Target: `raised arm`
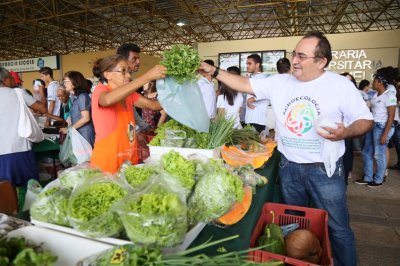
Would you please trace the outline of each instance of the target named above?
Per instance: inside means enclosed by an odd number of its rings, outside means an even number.
[[[207,74],[207,73],[212,75],[218,80],[225,84],[229,87],[235,90],[240,92],[244,92],[250,94],[254,94],[254,93],[251,87],[249,79],[240,75],[235,75],[221,69],[215,67],[203,62],[200,67],[198,71],[201,74]],[[215,72],[218,70],[218,73]]]
[[[153,80],[164,78],[166,75],[166,68],[160,65],[156,65],[144,74],[143,75],[124,85],[115,90],[108,92],[102,92],[99,98],[99,104],[105,107],[113,105],[118,102],[125,98],[131,94],[136,91],[145,84]]]

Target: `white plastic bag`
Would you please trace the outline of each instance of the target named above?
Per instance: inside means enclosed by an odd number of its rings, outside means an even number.
[[[92,153],[92,148],[88,141],[82,136],[80,134],[75,128],[69,126],[68,132],[63,144],[61,145],[59,157],[62,164],[66,164],[70,162],[74,165],[81,164],[90,160]]]
[[[28,180],[27,191],[25,198],[24,206],[22,210],[25,211],[29,210],[32,204],[43,189],[39,182],[33,179]]]
[[[173,77],[168,77],[162,80],[157,80],[157,88],[158,96],[157,98],[168,115],[179,122],[191,128],[201,132],[208,132],[210,123],[201,92],[196,81],[192,82],[184,82],[183,84],[179,84]]]
[[[321,154],[323,158],[324,164],[328,177],[331,177],[334,173],[336,169],[336,163],[340,157],[340,141],[332,141],[328,139],[323,139],[322,145]],[[314,121],[316,128],[317,132],[327,133],[328,132],[321,127],[326,127],[336,129],[338,128],[337,124],[333,122],[326,118],[319,117]]]
[[[28,108],[23,98],[22,93],[23,93],[22,89],[16,88],[14,89],[17,95],[20,105],[20,114],[18,124],[18,134],[20,137],[27,138],[29,141],[34,142],[38,142],[43,141],[44,137],[43,133],[36,120],[31,112]]]

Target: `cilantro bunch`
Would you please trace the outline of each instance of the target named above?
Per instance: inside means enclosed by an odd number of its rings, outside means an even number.
[[[92,181],[83,183],[81,187],[76,191],[74,191],[69,203],[69,214],[70,220],[74,228],[92,237],[101,237],[114,235],[121,231],[122,225],[118,217],[118,215],[111,210],[112,206],[126,195],[126,191],[122,189],[119,185],[110,181],[100,181],[96,179]]]
[[[195,80],[196,76],[196,71],[200,65],[200,58],[198,52],[194,49],[189,46],[181,44],[173,45],[170,50],[163,51],[163,59],[160,63],[166,67],[167,67],[167,74],[175,79],[180,84],[181,84],[187,81],[191,81]]]
[[[219,217],[228,212],[234,203],[242,201],[244,196],[243,183],[239,176],[234,175],[226,169],[221,161],[210,159],[207,164],[204,164],[205,173],[197,182],[193,192],[188,202],[188,218],[190,224],[195,224],[200,221],[209,222]]]
[[[129,196],[117,205],[117,210],[123,223],[126,232],[128,236],[133,242],[148,245],[154,245],[162,247],[170,247],[182,242],[185,236],[187,229],[186,203],[179,195],[170,191],[160,184],[154,186],[149,190],[139,195]]]
[[[33,203],[30,210],[31,217],[35,219],[44,222],[66,226],[70,225],[67,214],[68,210],[68,201],[72,191],[73,190],[69,188],[53,187],[39,194],[37,198]]]

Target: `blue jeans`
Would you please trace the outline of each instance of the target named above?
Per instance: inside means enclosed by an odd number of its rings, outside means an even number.
[[[308,207],[311,201],[315,204],[317,208],[326,210],[329,216],[328,223],[330,240],[332,247],[334,261],[334,265],[352,266],[357,264],[357,259],[355,241],[354,235],[350,227],[348,210],[347,206],[346,185],[344,174],[344,169],[342,159],[338,160],[335,172],[331,178],[327,176],[325,168],[322,163],[316,164],[300,164],[289,161],[282,155],[279,167],[279,173],[281,180],[281,191],[285,204]]]
[[[385,171],[387,167],[386,156],[386,150],[389,140],[394,132],[394,127],[390,128],[385,144],[380,144],[380,139],[384,130],[386,123],[381,123],[375,122],[373,130],[367,133],[364,146],[362,153],[364,164],[364,181],[369,182],[382,183],[384,179]],[[376,173],[374,176],[373,166],[374,158],[377,165]]]

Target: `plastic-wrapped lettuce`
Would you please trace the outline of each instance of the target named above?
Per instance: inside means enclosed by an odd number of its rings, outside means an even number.
[[[126,232],[129,238],[135,243],[147,245],[153,245],[161,247],[171,247],[182,242],[187,231],[187,211],[184,190],[178,185],[177,187],[175,179],[163,174],[153,180],[151,184],[142,192],[128,196],[123,200],[117,204],[115,208],[119,215],[123,223]]]
[[[125,245],[119,246],[114,247],[93,255],[82,260],[78,262],[77,266],[107,266],[111,265],[120,266],[134,266],[151,265],[155,265],[154,262],[161,261],[162,257],[160,250],[156,248],[145,247],[129,244]]]
[[[122,230],[122,224],[117,214],[112,210],[112,206],[123,198],[127,193],[124,188],[109,177],[103,176],[85,180],[80,186],[75,188],[70,198],[68,212],[71,224],[76,229],[92,237],[102,237],[116,235]]]
[[[244,195],[242,179],[228,171],[220,160],[216,160],[210,159],[203,167],[204,175],[199,178],[192,194],[188,202],[188,214],[189,224],[195,224],[199,222],[209,222],[214,220],[221,216],[231,209],[233,204],[242,200]]]
[[[171,175],[177,178],[180,182],[183,187],[188,190],[187,195],[190,193],[195,183],[196,167],[195,162],[191,160],[186,159],[177,152],[173,150],[162,156],[162,162],[164,170]]]
[[[154,176],[155,175],[159,173],[160,169],[159,168],[158,170],[156,166],[140,165],[133,166],[135,165],[131,165],[123,168],[120,172],[120,177],[124,180],[125,180],[128,186],[135,192],[143,190],[151,181]]]
[[[70,226],[67,214],[68,206],[68,201],[72,191],[72,189],[57,186],[45,189],[41,192],[33,203],[30,210],[31,217],[34,219],[45,222],[55,224],[66,226]]]
[[[67,169],[59,172],[58,175],[58,179],[59,179],[62,186],[67,187],[73,188],[75,185],[83,181],[87,178],[91,178],[97,175],[101,175],[102,174],[101,170],[90,165],[86,163],[85,164],[81,164]]]

